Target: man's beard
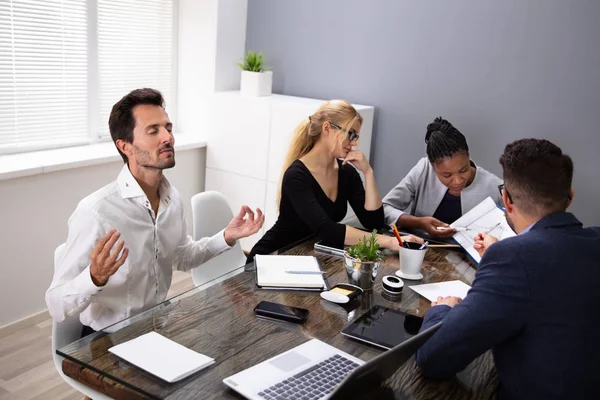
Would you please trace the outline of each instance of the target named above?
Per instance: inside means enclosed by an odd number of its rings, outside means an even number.
[[[173,147],[169,145],[162,148],[157,151],[155,160],[151,158],[149,151],[143,150],[136,146],[134,146],[135,156],[136,154],[136,160],[139,166],[150,169],[162,170],[171,168],[175,166],[175,155]],[[164,160],[160,160],[160,152],[167,149],[173,149],[172,157]]]

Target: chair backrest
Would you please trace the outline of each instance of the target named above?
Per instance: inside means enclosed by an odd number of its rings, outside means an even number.
[[[191,201],[193,220],[193,236],[194,240],[213,235],[220,231],[227,226],[233,217],[233,213],[226,199],[221,193],[214,191],[208,191],[199,193],[193,196]],[[239,242],[233,248],[212,259],[191,271],[193,281],[195,286],[199,286],[225,274],[245,264],[246,259]]]
[[[67,317],[64,321],[60,322],[53,320],[52,335],[52,347],[53,357],[59,371],[63,371],[60,364],[62,361],[62,357],[60,357],[56,354],[56,350],[77,340],[81,337],[82,325],[79,319],[79,314],[71,317]],[[63,254],[65,249],[65,242],[56,248],[54,255],[54,261],[55,269]]]
[[[53,320],[52,327],[52,354],[54,363],[58,373],[70,386],[84,395],[95,400],[110,400],[111,398],[65,375],[62,370],[62,364],[63,358],[56,353],[57,349],[65,346],[81,338],[82,326],[78,314],[73,316],[67,317],[64,321],[60,322]],[[66,243],[63,243],[57,247],[54,253],[54,266],[56,268],[65,250]]]

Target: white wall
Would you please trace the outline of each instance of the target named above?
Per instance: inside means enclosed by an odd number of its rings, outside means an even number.
[[[445,0],[413,1],[315,0],[293,1],[253,0],[248,4],[247,49],[263,49],[273,70],[273,89],[278,93],[295,96],[323,98],[341,98],[373,105],[377,108],[371,158],[378,186],[382,195],[395,186],[425,153],[424,138],[427,124],[440,115],[449,120],[467,137],[472,159],[482,167],[501,176],[502,170],[498,160],[506,144],[520,138],[545,138],[555,143],[573,158],[575,170],[573,184],[575,196],[570,209],[585,225],[600,225],[600,186],[598,182],[600,138],[598,131],[598,107],[600,103],[600,23],[600,0],[565,1],[561,0]],[[311,29],[311,23],[323,21],[339,29],[343,34],[323,34],[323,29]]]
[[[0,327],[37,313],[46,309],[44,294],[50,284],[53,273],[53,253],[55,248],[67,238],[67,221],[79,201],[87,195],[114,180],[123,166],[122,161],[110,163],[0,181],[0,265],[2,276],[0,283]],[[192,228],[190,200],[192,195],[204,190],[206,148],[177,151],[176,167],[166,172],[167,177],[180,193],[184,203],[189,233]]]
[[[176,131],[185,133],[203,131],[205,127],[207,96],[214,91],[216,47],[217,39],[217,18],[218,0],[179,0],[178,19],[178,59],[177,88],[178,108],[176,124]]]
[[[237,90],[240,88],[241,75],[239,66],[235,63],[242,62],[245,49],[248,0],[219,0],[217,19],[217,37],[214,90],[218,91]]]
[[[236,63],[242,60],[245,47],[247,10],[248,0],[179,0],[178,19],[178,78],[177,93],[178,98],[177,131],[187,133],[205,130],[210,96],[215,91],[239,89],[240,77],[240,70]]]

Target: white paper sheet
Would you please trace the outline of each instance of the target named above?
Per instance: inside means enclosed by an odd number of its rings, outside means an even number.
[[[497,207],[491,197],[487,197],[485,200],[469,211],[450,225],[457,227],[463,227],[467,230],[458,232],[453,237],[467,252],[478,264],[481,258],[475,249],[473,248],[475,236],[480,233],[487,233],[500,239],[501,240],[507,237],[515,236],[514,232],[510,227],[507,222],[503,211]]]
[[[155,332],[150,332],[139,337],[112,347],[108,350],[112,353],[134,365],[170,383],[175,382],[188,376],[214,363],[214,359],[187,348]]]
[[[426,284],[409,286],[409,288],[431,301],[437,301],[438,296],[446,297],[447,296],[452,296],[459,297],[463,299],[467,296],[467,292],[472,287],[458,280]]]

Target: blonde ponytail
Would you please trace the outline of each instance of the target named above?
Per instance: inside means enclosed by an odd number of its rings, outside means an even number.
[[[276,201],[278,210],[280,205],[282,180],[285,172],[295,161],[301,158],[311,150],[320,138],[323,124],[328,121],[336,123],[348,129],[357,121],[362,122],[362,117],[354,108],[350,103],[342,100],[330,100],[321,105],[313,115],[306,118],[296,127],[293,134],[292,141],[283,164]]]

